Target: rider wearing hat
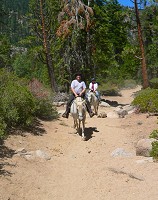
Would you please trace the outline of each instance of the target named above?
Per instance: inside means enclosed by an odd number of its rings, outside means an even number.
[[[86,105],[88,113],[89,113],[90,117],[93,117],[94,115],[94,113],[92,112],[90,104],[88,100],[85,95],[86,87],[86,85],[84,81],[82,81],[81,77],[83,76],[79,73],[78,73],[76,74],[75,75],[76,79],[72,81],[71,85],[71,89],[72,93],[68,100],[65,113],[63,113],[62,117],[67,118],[68,118],[70,111],[71,104],[73,100],[77,97],[81,97],[85,99],[86,101]]]
[[[100,96],[98,90],[97,92],[98,87],[98,83],[97,83],[95,78],[92,78],[91,80],[91,84],[90,82],[89,87],[90,91],[95,93],[96,97],[100,100]]]

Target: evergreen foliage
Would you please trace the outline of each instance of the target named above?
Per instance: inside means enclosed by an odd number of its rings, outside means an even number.
[[[1,126],[1,135],[5,133],[5,129],[8,129],[17,126],[26,126],[31,124],[32,123],[35,116],[36,106],[36,100],[28,89],[25,85],[23,81],[19,79],[5,70],[1,70],[0,73],[0,86],[1,84],[0,91],[0,106]]]
[[[150,156],[153,157],[157,162],[158,158],[158,141],[154,141],[156,142],[152,142],[152,149],[150,153]]]
[[[150,87],[156,89],[158,89],[158,78],[152,78],[150,81]]]
[[[139,107],[140,111],[143,112],[149,112],[153,113],[158,112],[158,89],[154,89],[148,88],[147,89],[140,91],[133,101],[132,104]]]
[[[0,91],[0,137],[1,137],[6,134],[8,130],[13,129],[11,128],[25,127],[29,126],[33,124],[36,117],[44,119],[53,118],[57,117],[56,111],[55,110],[52,106],[50,99],[41,97],[40,98],[34,95],[31,92],[27,86],[27,82],[24,80],[19,78],[13,74],[5,70],[1,70],[0,73],[0,86],[1,84]]]
[[[75,73],[79,71],[83,74],[85,81],[89,82],[90,79],[93,75],[102,84],[101,89],[109,82],[113,86],[122,83],[127,79],[142,80],[141,69],[141,62],[139,46],[137,36],[137,31],[134,10],[120,5],[117,0],[104,1],[82,1],[81,5],[78,1],[64,1],[57,0],[53,1],[47,0],[43,0],[42,11],[40,6],[41,0],[27,0],[6,1],[2,0],[0,7],[0,68],[5,68],[9,71],[13,71],[19,78],[25,78],[29,80],[35,78],[48,87],[52,86],[49,78],[51,69],[58,88],[63,91],[69,91],[69,87]],[[158,14],[158,7],[156,3],[145,4],[149,1],[141,1],[143,4],[143,9],[140,10],[140,18],[142,26],[143,36],[149,77],[151,86],[157,89],[158,63],[158,22],[157,18]],[[157,90],[148,89],[141,93],[144,98],[138,97],[133,101],[140,105],[143,112],[157,110],[157,101],[152,99],[157,97]],[[69,34],[64,37],[58,37],[60,28],[64,28],[64,23],[71,26],[67,26]],[[73,7],[80,9],[80,13],[74,13]],[[80,17],[74,23],[70,23],[74,17]],[[1,123],[1,127],[5,127],[5,123]],[[44,18],[44,23],[42,23],[42,15]],[[47,107],[47,102],[43,104],[46,106],[43,110]],[[80,21],[84,27],[82,28]],[[62,31],[62,36],[65,34]],[[41,10],[43,13],[41,16]],[[2,116],[0,119],[2,121]]]
[[[68,12],[65,8],[66,4],[62,4],[60,0],[51,1],[45,0],[44,3],[43,12],[45,19],[46,30],[48,34],[49,47],[50,51],[49,56],[52,60],[52,65],[54,69],[54,74],[58,87],[68,92],[70,82],[73,78],[76,71],[81,71],[84,75],[86,81],[89,81],[92,76],[96,76],[99,81],[116,79],[121,81],[124,79],[141,79],[140,56],[139,48],[137,38],[137,33],[135,17],[135,13],[131,8],[120,6],[118,1],[91,1],[87,8],[87,1],[82,1],[85,6],[83,11],[84,15],[79,19],[85,26],[87,22],[91,24],[88,29],[83,29],[78,25],[69,26],[69,30],[70,34],[64,38],[57,37],[57,31],[60,25],[61,20],[59,20],[63,12],[64,14],[61,19],[69,21],[74,17],[69,15],[73,10],[74,2],[69,2],[71,5]],[[14,70],[21,77],[26,77],[30,79],[34,76],[44,83],[50,86],[44,47],[43,44],[42,28],[39,5],[39,0],[15,1],[6,1],[2,0],[0,11],[2,16],[0,23],[0,29],[2,52],[0,52],[0,61],[2,67],[6,66]],[[140,11],[140,16],[142,24],[143,35],[145,43],[145,49],[147,57],[148,71],[150,79],[157,76],[157,65],[158,61],[157,50],[157,29],[158,25],[157,15],[158,9],[157,4],[150,3]],[[15,49],[20,47],[28,49],[26,55],[13,54],[13,48]],[[81,18],[85,16],[88,11],[89,17],[82,21]]]
[[[158,130],[153,130],[149,137],[150,138],[158,139]]]

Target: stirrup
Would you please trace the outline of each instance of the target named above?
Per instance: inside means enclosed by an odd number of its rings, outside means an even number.
[[[63,113],[62,116],[64,118],[68,118],[69,117],[69,113]]]
[[[92,111],[91,113],[89,113],[91,119],[94,115],[94,114]]]

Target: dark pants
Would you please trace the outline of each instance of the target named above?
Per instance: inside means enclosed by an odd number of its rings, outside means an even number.
[[[76,98],[74,94],[71,94],[67,103],[66,108],[66,112],[67,114],[70,113],[70,108],[72,103],[75,98]],[[90,103],[86,97],[85,93],[84,95],[83,93],[81,97],[86,100],[86,105],[88,113],[92,113],[91,107]]]

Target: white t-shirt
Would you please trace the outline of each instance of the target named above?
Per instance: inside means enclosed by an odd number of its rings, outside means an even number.
[[[95,92],[98,88],[98,84],[96,83],[94,83],[94,90]],[[92,83],[89,84],[89,89],[92,90]]]
[[[71,84],[71,88],[73,88],[75,90],[76,94],[80,94],[83,90],[84,89],[86,89],[86,85],[84,81],[79,82],[78,80],[73,80]]]

